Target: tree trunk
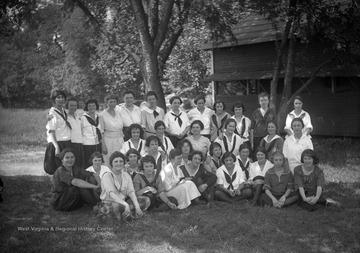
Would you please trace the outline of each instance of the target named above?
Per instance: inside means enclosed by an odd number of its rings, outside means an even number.
[[[166,111],[166,106],[163,89],[160,80],[157,55],[147,52],[143,52],[143,59],[142,70],[141,72],[144,80],[144,84],[148,87],[149,90],[155,91],[158,97],[158,106],[162,108]]]
[[[292,89],[292,83],[294,75],[294,71],[295,65],[294,67],[295,51],[295,39],[292,27],[290,34],[290,39],[287,57],[287,60],[284,81],[284,86],[280,103],[279,109],[277,115],[277,122],[280,130],[285,126],[286,115],[287,113],[287,109],[291,102],[289,99],[291,95]]]
[[[282,67],[282,58],[286,50],[288,38],[290,32],[291,24],[292,26],[292,21],[293,20],[289,19],[286,24],[284,31],[282,35],[281,41],[276,47],[277,51],[277,55],[274,68],[274,73],[270,86],[270,107],[274,109],[276,112],[277,98],[277,87]]]

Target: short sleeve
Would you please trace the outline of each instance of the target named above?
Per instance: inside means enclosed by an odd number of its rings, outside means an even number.
[[[265,175],[265,176],[263,189],[266,190],[272,191],[271,190],[271,182],[270,178],[271,176],[267,171]]]
[[[142,189],[143,188],[142,186],[142,182],[141,182],[142,180],[140,175],[138,174],[137,173],[133,180],[133,185],[135,193],[136,192]]]
[[[294,178],[291,172],[287,174],[289,175],[288,178],[287,189],[289,189],[293,190],[294,188]]]
[[[102,178],[101,183],[101,189],[107,193],[105,194],[109,197],[110,192],[118,192],[118,191],[115,186],[113,177],[111,173],[105,173]]]
[[[163,182],[159,176],[156,181],[156,187],[158,194],[165,191],[165,186]]]
[[[126,185],[126,195],[128,196],[131,194],[129,193],[135,192],[133,182],[130,175],[128,173],[124,172],[123,172],[124,174],[123,181],[122,183]]]
[[[323,170],[317,167],[318,168],[317,183],[317,187],[321,187],[323,188],[325,184],[325,178]]]
[[[51,111],[50,110],[49,115],[52,115],[53,116],[51,120],[47,121],[46,128],[47,130],[52,131],[50,130],[55,130],[56,128],[57,119],[53,112]]]
[[[217,168],[216,174],[217,178],[217,182],[215,182],[219,185],[223,185],[224,183],[223,175],[223,171],[219,168],[218,170]]]
[[[104,134],[105,128],[105,124],[104,115],[100,114],[99,119],[99,128],[102,134],[103,132]]]

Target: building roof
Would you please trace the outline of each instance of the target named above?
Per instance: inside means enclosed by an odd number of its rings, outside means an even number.
[[[237,41],[232,43],[229,36],[224,42],[218,44],[214,42],[207,43],[203,45],[202,49],[206,49],[219,48],[258,43],[277,40],[281,34],[281,32],[279,29],[284,28],[285,23],[278,23],[278,29],[275,29],[271,22],[265,17],[255,14],[248,14],[243,20],[232,28],[233,35],[234,35]]]

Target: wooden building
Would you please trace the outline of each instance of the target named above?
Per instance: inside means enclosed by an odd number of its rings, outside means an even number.
[[[212,51],[212,74],[204,80],[213,82],[213,99],[225,102],[229,110],[235,101],[242,101],[247,110],[244,114],[250,116],[252,111],[259,106],[257,100],[257,94],[262,91],[270,92],[270,84],[274,70],[274,66],[276,57],[275,42],[279,35],[268,21],[264,17],[256,15],[250,15],[232,29],[237,40],[235,44],[229,41],[216,45],[211,43],[205,44],[203,49]],[[314,128],[313,134],[331,136],[347,136],[360,137],[360,72],[351,71],[331,63],[321,70],[314,81],[301,95],[304,100],[303,109],[309,112]],[[308,79],[315,68],[332,56],[329,46],[323,43],[303,44],[297,42],[296,46],[295,71],[293,83],[293,92]],[[282,91],[283,79],[283,74],[279,81],[278,92]],[[293,110],[293,105],[287,111]]]

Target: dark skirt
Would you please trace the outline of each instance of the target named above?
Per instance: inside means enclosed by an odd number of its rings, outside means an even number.
[[[92,165],[92,161],[90,161],[90,158],[92,154],[96,151],[102,153],[101,143],[96,145],[83,145],[84,157],[84,164],[83,168],[85,169],[91,166]]]
[[[55,173],[56,169],[60,167],[62,164],[62,163],[59,157],[55,156],[55,148],[52,142],[49,142],[45,152],[44,163],[44,168],[45,172],[51,175],[52,175]],[[64,149],[68,147],[71,147],[71,143],[70,140],[68,141],[58,141],[59,149],[60,147],[60,152]]]
[[[79,167],[83,169],[85,169],[84,166],[84,154],[83,147],[82,143],[71,143],[71,147],[74,151],[75,155],[75,164]]]

